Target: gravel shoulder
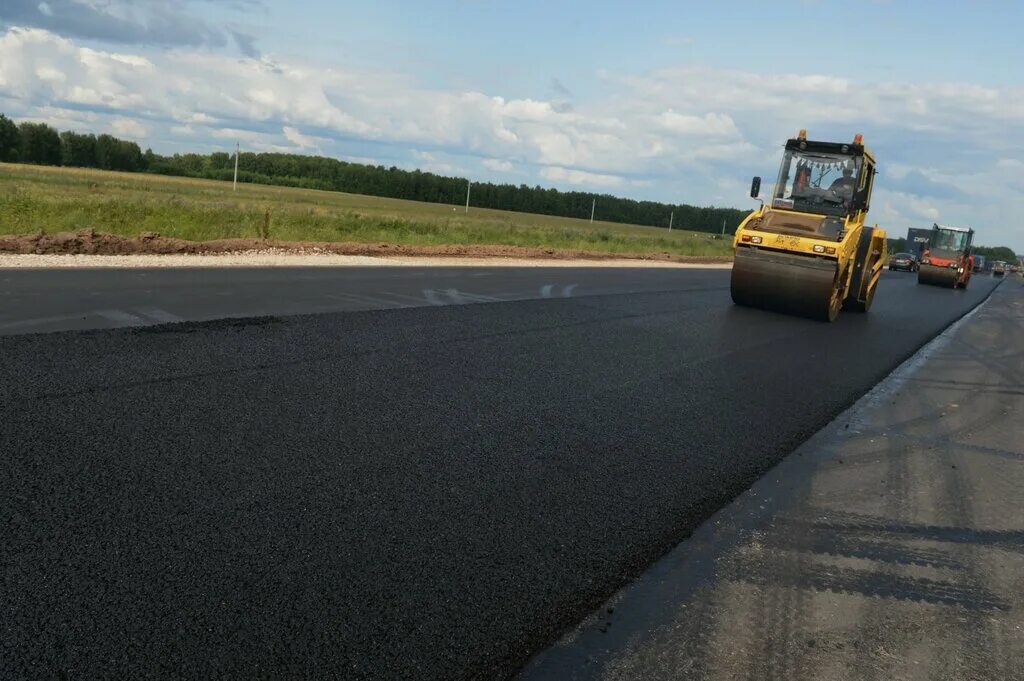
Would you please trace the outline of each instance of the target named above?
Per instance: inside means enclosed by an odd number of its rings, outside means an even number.
[[[705,523],[697,532],[525,669],[520,679],[667,679],[978,680],[1024,679],[1024,508],[1019,501],[1024,477],[1024,287],[1016,278],[1005,282],[983,306],[930,344],[736,500]]]
[[[596,259],[563,259],[490,256],[486,257],[454,256],[364,256],[292,251],[283,249],[268,249],[232,253],[167,255],[161,254],[117,255],[51,254],[0,254],[0,269],[29,268],[77,268],[230,267],[394,267],[398,266],[419,267],[425,266],[446,267],[596,267],[730,269],[730,262],[679,262],[673,261],[614,258]]]
[[[394,265],[537,266],[731,266],[731,256],[687,256],[661,252],[635,254],[486,244],[414,245],[350,242],[304,242],[244,239],[192,241],[164,237],[152,231],[133,238],[86,229],[75,232],[0,235],[0,268],[38,267],[299,266]]]

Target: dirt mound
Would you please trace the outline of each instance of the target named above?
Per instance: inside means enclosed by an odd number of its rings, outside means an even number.
[[[509,257],[552,259],[592,259],[602,260],[635,259],[680,262],[731,262],[731,257],[715,256],[684,256],[667,253],[631,254],[495,245],[449,245],[425,246],[377,243],[337,242],[297,242],[251,239],[228,239],[197,242],[164,237],[154,232],[145,232],[134,238],[88,230],[74,232],[0,235],[0,253],[29,254],[79,254],[102,255],[163,254],[235,254],[249,252],[271,252],[305,254],[323,253],[328,254],[374,256]]]

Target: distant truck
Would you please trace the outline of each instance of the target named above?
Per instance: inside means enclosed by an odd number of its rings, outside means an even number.
[[[974,254],[974,262],[973,271],[977,273],[978,272],[984,272],[986,265],[986,261],[985,256]]]
[[[927,248],[932,232],[931,228],[922,229],[916,228],[909,228],[906,240],[906,251],[914,255],[919,263],[924,250]]]

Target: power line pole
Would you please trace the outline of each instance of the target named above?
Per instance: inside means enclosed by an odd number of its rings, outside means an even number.
[[[238,169],[239,159],[239,143],[236,142],[235,166],[234,168],[233,191],[237,190]]]
[[[468,181],[465,211],[467,214],[468,212],[470,202],[471,180]]]
[[[674,212],[673,210],[670,214],[670,223],[668,229],[669,232],[671,232],[673,226],[674,218]]]
[[[724,236],[726,225],[726,218],[723,218],[722,228],[721,237],[724,241]]]
[[[592,210],[590,220],[591,224],[592,223],[594,222],[594,218],[596,206],[596,198],[594,198],[592,202]]]

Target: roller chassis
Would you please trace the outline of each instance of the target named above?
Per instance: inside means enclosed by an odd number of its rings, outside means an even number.
[[[974,270],[975,261],[971,254],[971,249],[974,233],[972,229],[959,227],[944,227],[934,223],[929,239],[929,243],[922,256],[922,260],[918,272],[918,283],[948,288],[967,288]],[[936,247],[944,250],[934,251]],[[947,243],[941,243],[944,238]],[[953,241],[948,240],[952,235]]]
[[[808,142],[802,130],[801,135],[786,144],[787,154],[809,149],[827,156],[834,163],[842,163],[845,154],[861,163],[862,173],[841,215],[833,206],[819,210],[805,202],[798,210],[794,202],[776,194],[772,202],[751,213],[740,225],[734,238],[734,260],[730,290],[735,304],[802,316],[829,322],[834,321],[842,309],[866,313],[871,308],[886,259],[886,235],[883,229],[865,224],[873,182],[874,158],[862,145],[858,135],[853,144]],[[770,228],[770,216],[812,226],[801,231]],[[827,220],[843,223],[838,233],[828,233],[824,227]],[[757,198],[761,179],[755,178],[750,196]],[[780,184],[785,184],[788,155],[780,175]]]

